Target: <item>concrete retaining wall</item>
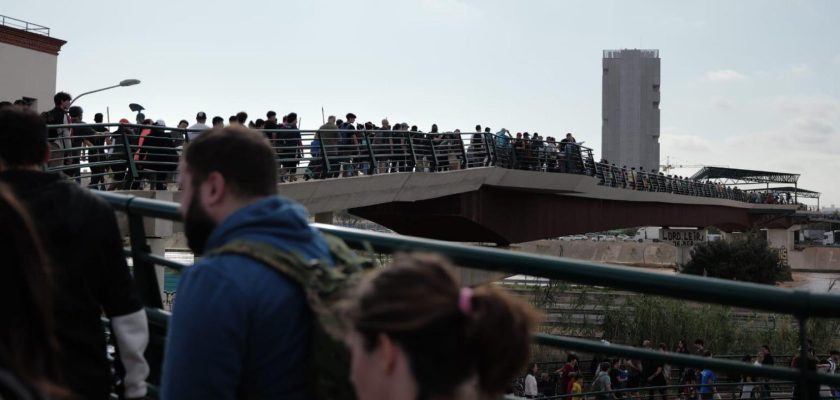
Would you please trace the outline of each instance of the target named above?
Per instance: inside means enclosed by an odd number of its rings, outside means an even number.
[[[595,242],[586,240],[570,241],[548,240],[541,240],[516,245],[511,247],[515,250],[539,254],[564,257],[596,262],[631,265],[650,267],[672,267],[676,264],[677,248],[667,243],[606,242]]]
[[[831,272],[840,271],[840,247],[808,247],[801,251],[789,251],[788,256],[789,263],[793,270],[820,271]]]

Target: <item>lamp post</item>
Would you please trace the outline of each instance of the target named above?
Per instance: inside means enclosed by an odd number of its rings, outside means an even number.
[[[123,87],[132,86],[140,83],[140,80],[134,79],[126,79],[121,81],[116,85],[111,86],[83,93],[77,96],[71,101],[71,105],[82,96],[89,94],[103,91],[119,87]]]

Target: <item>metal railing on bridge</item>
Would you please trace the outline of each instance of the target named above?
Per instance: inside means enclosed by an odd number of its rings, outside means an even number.
[[[840,306],[840,296],[687,275],[668,275],[595,263],[458,244],[434,240],[365,231],[320,224],[314,224],[317,229],[338,236],[355,249],[389,254],[398,251],[428,251],[442,253],[458,265],[477,269],[533,276],[580,284],[593,285],[694,301],[741,307],[792,315],[797,318],[801,360],[807,359],[807,319],[818,317],[837,317]],[[162,310],[162,298],[155,271],[155,265],[181,270],[187,266],[150,253],[144,230],[144,218],[157,218],[175,221],[181,220],[177,204],[114,193],[98,191],[98,195],[108,202],[116,211],[127,214],[130,237],[130,247],[125,254],[132,259],[135,279],[148,312],[153,337],[147,356],[153,368],[149,381],[158,383],[164,340],[169,314]],[[535,342],[542,345],[575,350],[587,353],[657,361],[671,364],[710,368],[714,370],[797,382],[804,387],[821,384],[840,386],[840,376],[823,374],[807,370],[807,362],[800,363],[801,369],[759,366],[734,361],[699,357],[675,353],[661,352],[576,338],[536,334]]]
[[[513,138],[503,133],[428,133],[399,130],[320,130],[272,129],[262,131],[276,152],[281,182],[406,172],[438,172],[485,167],[497,167],[551,173],[579,174],[596,178],[599,185],[630,190],[724,199],[755,203],[776,202],[774,198],[758,192],[748,192],[712,182],[703,182],[652,172],[629,169],[593,159],[593,149],[573,143]],[[72,177],[88,179],[92,188],[111,190],[163,190],[176,181],[178,163],[182,150],[196,130],[146,125],[112,124],[49,125],[50,131],[84,133],[50,139],[52,150],[49,170],[64,172]],[[107,130],[113,127],[118,128],[114,133]]]
[[[277,129],[263,131],[275,150],[282,181],[334,178],[400,172],[433,172],[492,166],[555,173],[582,174],[599,178],[599,184],[621,188],[743,200],[733,194],[714,190],[706,185],[705,190],[699,184],[655,174],[640,173],[628,175],[606,164],[594,162],[591,149],[572,143],[556,143],[552,141],[512,139],[499,134],[481,133],[470,134],[448,133],[434,134],[404,131],[316,131]],[[143,125],[96,124],[90,125],[50,125],[53,130],[118,127],[116,132],[102,132],[52,139],[54,145],[49,169],[89,179],[91,187],[103,189],[164,189],[174,181],[181,150],[188,143],[190,130]],[[342,132],[353,132],[354,136],[342,138]],[[84,175],[80,173],[83,168],[89,170]]]

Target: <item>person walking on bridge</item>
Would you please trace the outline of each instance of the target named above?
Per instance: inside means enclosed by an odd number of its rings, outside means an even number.
[[[310,334],[313,321],[303,289],[286,276],[267,265],[248,256],[228,253],[206,254],[237,241],[256,242],[312,260],[321,260],[331,267],[333,263],[323,236],[308,224],[307,213],[301,205],[277,196],[278,173],[274,152],[262,134],[238,126],[205,132],[186,147],[180,166],[182,187],[181,212],[189,247],[199,256],[204,255],[197,263],[182,272],[169,329],[162,381],[162,399],[305,399]]]
[[[193,140],[206,130],[211,129],[206,124],[207,117],[205,112],[201,111],[196,114],[196,123],[188,127],[189,131],[190,130],[187,134],[189,142]]]
[[[123,398],[141,398],[146,396],[149,367],[143,356],[148,340],[147,318],[137,294],[124,256],[121,237],[114,212],[102,199],[57,173],[41,172],[50,155],[45,122],[37,114],[10,109],[0,111],[0,181],[9,185],[33,217],[50,260],[50,272],[54,278],[54,295],[55,330],[59,347],[59,370],[69,388],[82,399],[106,400],[110,398],[113,379],[106,351],[106,342],[101,320],[103,314],[110,319],[111,331],[116,339],[119,357],[125,369]]]
[[[338,176],[338,172],[334,173],[340,165],[337,159],[339,155],[339,146],[341,138],[336,121],[336,117],[332,115],[328,117],[327,122],[320,127],[317,133],[317,137],[321,142],[326,154],[326,159],[329,164],[329,171],[325,170],[326,177],[334,177]]]

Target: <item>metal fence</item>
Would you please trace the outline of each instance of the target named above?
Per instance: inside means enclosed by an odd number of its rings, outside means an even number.
[[[807,359],[806,320],[817,317],[837,317],[840,306],[840,296],[747,283],[685,275],[668,275],[595,263],[457,244],[442,241],[365,231],[315,223],[317,229],[338,236],[354,248],[388,254],[399,251],[429,251],[441,253],[459,265],[472,268],[541,277],[581,284],[593,285],[694,301],[750,308],[792,315],[797,318],[801,348],[800,359]],[[153,336],[147,356],[152,366],[151,383],[158,383],[164,342],[169,314],[162,310],[162,298],[154,268],[158,265],[179,270],[187,266],[150,253],[144,230],[144,217],[180,221],[177,203],[153,200],[98,190],[98,194],[117,211],[127,214],[130,237],[130,248],[126,249],[126,255],[132,258],[135,279],[150,318],[150,328]],[[721,371],[797,382],[805,388],[822,383],[840,387],[840,376],[823,374],[807,370],[805,362],[797,369],[752,365],[730,360],[704,358],[676,353],[660,352],[584,339],[537,334],[534,341],[538,344],[588,353],[658,361],[675,365],[689,365]]]
[[[595,160],[592,149],[573,143],[564,143],[551,140],[529,140],[514,138],[502,133],[428,133],[404,131],[360,130],[323,130],[272,129],[262,131],[275,151],[281,183],[315,179],[331,179],[355,176],[407,172],[440,172],[483,167],[497,167],[551,173],[579,174],[594,177],[600,185],[628,190],[665,193],[757,203],[779,202],[767,194],[745,191],[711,182],[702,182],[649,171],[638,171]],[[201,133],[194,130],[145,125],[113,124],[75,124],[71,125],[51,125],[51,159],[47,169],[62,172],[80,181],[84,178],[92,188],[104,190],[166,190],[177,181],[178,162],[184,146],[188,144],[191,136]]]
[[[41,34],[46,36],[50,36],[50,28],[18,19],[10,17],[4,15],[0,15],[0,26],[6,26],[30,32]]]

